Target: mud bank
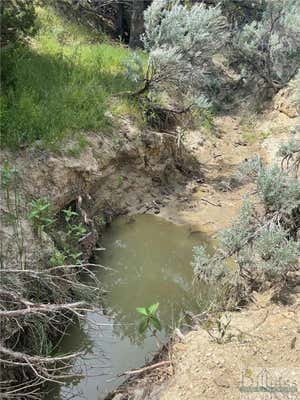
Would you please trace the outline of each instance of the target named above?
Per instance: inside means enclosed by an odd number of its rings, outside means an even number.
[[[190,178],[199,179],[202,175],[200,165],[196,158],[192,155],[183,146],[177,147],[175,135],[167,134],[151,131],[141,132],[126,123],[113,137],[97,134],[87,134],[87,143],[85,147],[77,158],[70,156],[70,150],[75,144],[71,142],[66,143],[63,151],[57,152],[40,151],[37,146],[21,150],[17,155],[6,152],[1,153],[2,162],[6,161],[18,170],[19,189],[19,196],[22,208],[21,223],[24,233],[24,249],[26,249],[26,259],[28,263],[44,263],[53,248],[53,243],[48,235],[43,235],[42,241],[37,239],[26,216],[29,201],[33,199],[47,198],[51,204],[55,213],[73,203],[83,211],[83,216],[87,225],[95,218],[99,217],[108,222],[113,216],[126,213],[131,214],[152,212],[158,214],[161,210],[170,200],[170,196],[176,190],[181,191]],[[1,229],[3,244],[6,249],[6,261],[12,260],[17,249],[10,241],[11,235],[11,227],[3,223]],[[92,248],[85,248],[84,251],[91,255]],[[92,241],[87,247],[94,246],[96,241]],[[2,209],[7,212],[6,205],[2,204]]]

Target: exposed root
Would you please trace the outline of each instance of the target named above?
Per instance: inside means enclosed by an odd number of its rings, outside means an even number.
[[[18,269],[8,268],[0,270],[0,277],[2,285],[0,292],[0,321],[1,329],[0,352],[0,366],[1,370],[0,385],[0,397],[7,399],[41,399],[42,387],[46,382],[61,383],[63,379],[75,376],[70,371],[74,359],[78,358],[80,352],[59,355],[50,350],[57,339],[63,335],[64,328],[72,323],[75,318],[80,320],[85,318],[86,312],[93,309],[92,302],[86,300],[97,299],[101,293],[101,286],[94,272],[89,268],[89,264],[58,266],[48,270]],[[85,283],[80,280],[80,274],[84,271],[89,277],[89,282]],[[76,297],[79,301],[72,301],[73,291],[76,291]]]

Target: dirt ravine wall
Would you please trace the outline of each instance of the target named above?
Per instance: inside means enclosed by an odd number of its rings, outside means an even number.
[[[75,143],[70,142],[59,152],[50,152],[34,147],[20,150],[19,154],[12,154],[8,152],[2,152],[1,156],[2,162],[6,161],[17,169],[19,185],[18,189],[22,211],[20,216],[27,263],[45,263],[54,247],[52,241],[47,235],[43,235],[42,240],[36,238],[27,217],[28,205],[31,199],[47,198],[56,212],[73,202],[81,202],[81,208],[87,211],[88,219],[98,215],[103,215],[113,216],[122,213],[142,213],[151,210],[157,213],[164,204],[161,199],[175,187],[184,183],[189,177],[200,175],[200,167],[195,158],[188,153],[183,146],[178,147],[175,135],[148,131],[141,132],[128,125],[124,127],[112,137],[96,134],[88,134],[87,139],[88,143],[78,157],[70,156],[70,150]],[[2,242],[6,252],[5,259],[7,263],[15,259],[16,246],[14,245],[12,227],[2,222],[0,232]],[[7,212],[3,194],[2,212]]]

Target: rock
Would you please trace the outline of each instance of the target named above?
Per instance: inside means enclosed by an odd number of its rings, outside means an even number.
[[[225,388],[229,388],[230,386],[230,382],[228,378],[229,377],[227,377],[223,375],[220,376],[214,379],[214,381],[218,387],[219,386]]]
[[[122,393],[117,393],[119,394],[114,395],[112,399],[113,400],[123,400],[124,398]]]
[[[239,140],[235,142],[234,141],[234,145],[235,147],[240,146],[247,146],[247,142],[240,140]]]
[[[291,103],[290,99],[292,92],[292,91],[291,87],[286,87],[278,92],[278,93],[274,98],[274,109],[279,111],[291,118],[296,118],[298,115],[298,113],[295,105]]]
[[[185,343],[186,341],[185,337],[180,330],[181,329],[175,328],[174,333],[176,336],[177,337],[179,338],[182,343]]]

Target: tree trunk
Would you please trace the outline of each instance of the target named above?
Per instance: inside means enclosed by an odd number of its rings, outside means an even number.
[[[126,12],[126,8],[124,4],[120,3],[117,4],[116,23],[116,36],[118,37],[126,43],[128,43],[129,39],[129,31],[128,12]]]
[[[143,14],[145,7],[145,3],[147,3],[143,0],[132,0],[131,16],[130,33],[129,45],[131,48],[135,48],[141,46],[141,34],[143,33],[144,29],[144,21]]]

